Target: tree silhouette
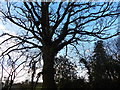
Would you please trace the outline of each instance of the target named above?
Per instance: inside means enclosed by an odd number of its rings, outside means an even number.
[[[8,20],[16,25],[21,28],[18,34],[14,35],[10,33],[4,33],[0,36],[2,37],[6,36],[10,37],[3,41],[0,45],[12,39],[16,42],[15,44],[9,47],[2,53],[2,56],[8,55],[12,52],[17,51],[21,51],[25,53],[25,54],[29,54],[27,52],[30,50],[38,49],[40,53],[35,54],[34,58],[37,58],[39,61],[40,59],[41,52],[42,54],[42,58],[44,63],[43,68],[43,88],[48,88],[46,89],[52,88],[56,88],[54,77],[55,72],[53,66],[54,68],[54,59],[58,52],[65,47],[65,46],[70,45],[76,48],[80,40],[81,41],[88,41],[93,40],[95,36],[96,37],[101,39],[105,39],[110,38],[119,34],[119,32],[110,34],[109,32],[111,27],[112,29],[114,25],[119,13],[117,12],[117,8],[116,3],[110,2],[100,2],[102,3],[88,2],[85,3],[81,2],[30,2],[17,2],[19,3],[13,2],[6,2],[6,4],[1,2],[0,12],[2,15],[4,20]]]
[[[60,57],[55,59],[55,70],[56,68],[55,80],[59,83],[62,79],[67,80],[72,80],[77,79],[77,68],[76,64],[72,62],[67,58],[60,56]]]
[[[113,57],[106,53],[106,51],[103,44],[103,41],[97,41],[96,45],[95,43],[95,48],[93,54],[95,54],[91,57],[91,61],[86,65],[89,65],[90,71],[89,69],[90,73],[87,74],[90,74],[90,83],[92,83],[94,88],[113,88],[111,87],[115,88],[119,86],[116,86],[119,84],[120,72],[117,70],[120,69],[120,62],[119,62],[113,58]]]
[[[106,68],[105,65],[108,61],[108,56],[105,51],[103,44],[103,41],[98,41],[96,44],[93,54],[94,53],[93,57],[92,55],[92,59],[94,63],[93,64],[93,69],[92,67],[93,71],[92,72],[94,79],[95,82],[101,82],[99,81],[103,80],[107,78],[106,72]]]

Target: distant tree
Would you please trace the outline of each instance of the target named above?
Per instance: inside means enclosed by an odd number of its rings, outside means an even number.
[[[56,71],[55,78],[56,82],[58,82],[58,83],[62,80],[72,80],[70,81],[77,79],[77,67],[75,63],[71,62],[68,58],[60,56],[61,57],[56,58],[55,61],[55,66],[54,66]]]
[[[42,51],[42,58],[44,63],[43,68],[43,88],[48,88],[46,89],[52,88],[56,88],[56,86],[54,78],[55,71],[54,70],[54,59],[58,52],[64,48],[65,46],[69,45],[73,47],[77,47],[78,43],[81,41],[90,41],[94,39],[93,37],[96,37],[102,39],[106,39],[110,38],[119,34],[119,32],[117,33],[112,33],[110,34],[111,29],[109,29],[114,27],[113,25],[117,19],[118,15],[116,3],[112,2],[84,2],[86,3],[80,2],[57,2],[59,3],[53,2],[7,2],[6,4],[1,2],[0,13],[3,17],[3,19],[7,21],[8,20],[16,25],[21,28],[17,34],[5,33],[2,34],[1,37],[7,36],[9,37],[0,44],[1,45],[10,40],[15,40],[15,44],[9,47],[2,53],[2,56],[6,56],[10,54],[12,52],[16,51],[20,52],[21,51],[25,53],[26,54],[28,54],[28,51],[31,50],[38,49],[40,53],[36,53],[34,57],[40,60],[40,54]]]
[[[93,67],[92,71],[93,69],[92,73],[95,81],[98,82],[96,81],[101,81],[101,80],[106,78],[105,71],[106,73],[105,69],[106,71],[105,67],[105,63],[109,61],[106,60],[108,60],[108,56],[105,51],[103,44],[103,41],[99,41],[95,44],[95,48],[93,53],[94,55],[92,57],[93,63]]]
[[[93,87],[102,88],[100,87],[107,88],[111,86],[111,87],[113,86],[114,88],[114,85],[111,85],[116,83],[113,83],[114,81],[119,80],[117,81],[118,83],[120,79],[119,79],[120,77],[120,71],[117,69],[120,69],[120,62],[116,61],[118,60],[113,59],[113,57],[106,53],[106,51],[104,47],[103,41],[97,41],[96,45],[95,43],[95,48],[94,50],[92,58],[91,56],[91,60],[88,64],[90,69],[91,82],[93,85]]]

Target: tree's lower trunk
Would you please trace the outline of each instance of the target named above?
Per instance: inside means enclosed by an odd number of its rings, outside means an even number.
[[[45,50],[47,51],[43,52],[43,59],[44,63],[43,68],[43,85],[42,90],[48,90],[52,89],[57,90],[56,84],[54,78],[55,71],[54,66],[54,60],[55,54],[51,52],[48,51],[50,50]]]
[[[34,90],[34,79],[35,75],[34,77],[35,73],[35,71],[34,69],[32,74],[31,81],[31,90]]]

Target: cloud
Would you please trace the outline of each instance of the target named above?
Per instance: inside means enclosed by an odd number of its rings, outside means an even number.
[[[17,74],[18,72],[18,74],[15,79],[15,83],[17,83],[25,81],[27,78],[30,82],[31,78],[31,73],[28,74],[27,71],[28,73],[28,68],[24,69],[23,68],[25,64],[21,65],[16,71]],[[16,36],[17,35],[15,31],[15,30],[19,29],[13,24],[11,24],[3,25],[0,20],[0,35],[4,33],[8,33]],[[0,55],[1,55],[3,51],[4,51],[11,46],[17,43],[15,40],[10,40],[4,43],[5,44],[0,45]],[[10,75],[7,73],[10,73],[12,68],[9,66],[8,67],[7,60],[5,60],[4,66],[5,70],[3,72],[3,80],[4,78],[4,77],[8,77]],[[19,53],[13,52],[12,55],[13,60],[14,59],[20,56],[21,53]],[[16,67],[22,62],[24,61],[26,57],[24,56],[20,59],[18,59],[20,60],[16,62]],[[10,37],[8,36],[2,36],[4,37],[0,37],[0,43],[6,39]],[[35,77],[36,75],[37,77],[37,73],[40,71],[41,71],[41,69],[37,69]],[[2,74],[1,69],[1,64],[0,67],[0,78],[1,76],[1,72]],[[39,81],[42,82],[42,78],[41,76]]]
[[[5,30],[5,25],[4,27],[1,23],[0,25],[0,29],[3,30]]]
[[[8,47],[9,47],[17,43],[17,42],[14,41],[14,40],[10,40],[4,43],[5,44],[0,45],[0,56],[4,50],[5,51]],[[3,80],[4,82],[4,77],[8,77],[10,73],[12,68],[11,67],[7,65],[7,60],[3,60],[5,61],[4,64],[3,76]],[[24,81],[27,76],[26,72],[27,71],[23,69],[18,75],[16,79],[14,80],[17,82],[19,82]],[[6,26],[1,23],[0,24],[0,35],[4,33],[8,33],[14,35],[16,35],[16,33],[12,31],[12,33],[10,30],[6,29]],[[4,41],[6,39],[10,37],[8,36],[2,36],[4,37],[0,37],[0,43]],[[21,55],[15,52],[11,53],[14,54],[11,56],[15,57],[19,57],[17,56]],[[21,65],[17,70],[16,72],[19,72],[23,67],[23,65]],[[1,65],[1,63],[0,66],[0,78],[1,76],[2,71],[1,70],[2,70]],[[17,62],[17,65],[25,59],[21,58],[21,61]],[[22,75],[24,72],[25,74],[26,75]],[[3,61],[1,59],[0,63]],[[21,75],[23,76],[21,77],[19,77]]]
[[[11,26],[10,25],[6,26],[0,23],[0,34],[4,33],[8,33],[14,35],[15,35],[17,34],[13,31],[7,29],[11,28]]]

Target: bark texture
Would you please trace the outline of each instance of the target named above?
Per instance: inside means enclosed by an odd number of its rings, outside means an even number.
[[[51,48],[53,47],[44,47],[43,50],[43,59],[44,63],[43,68],[43,85],[42,90],[48,90],[52,89],[57,90],[56,84],[54,78],[55,71],[54,66],[54,60],[55,54],[53,49]]]

